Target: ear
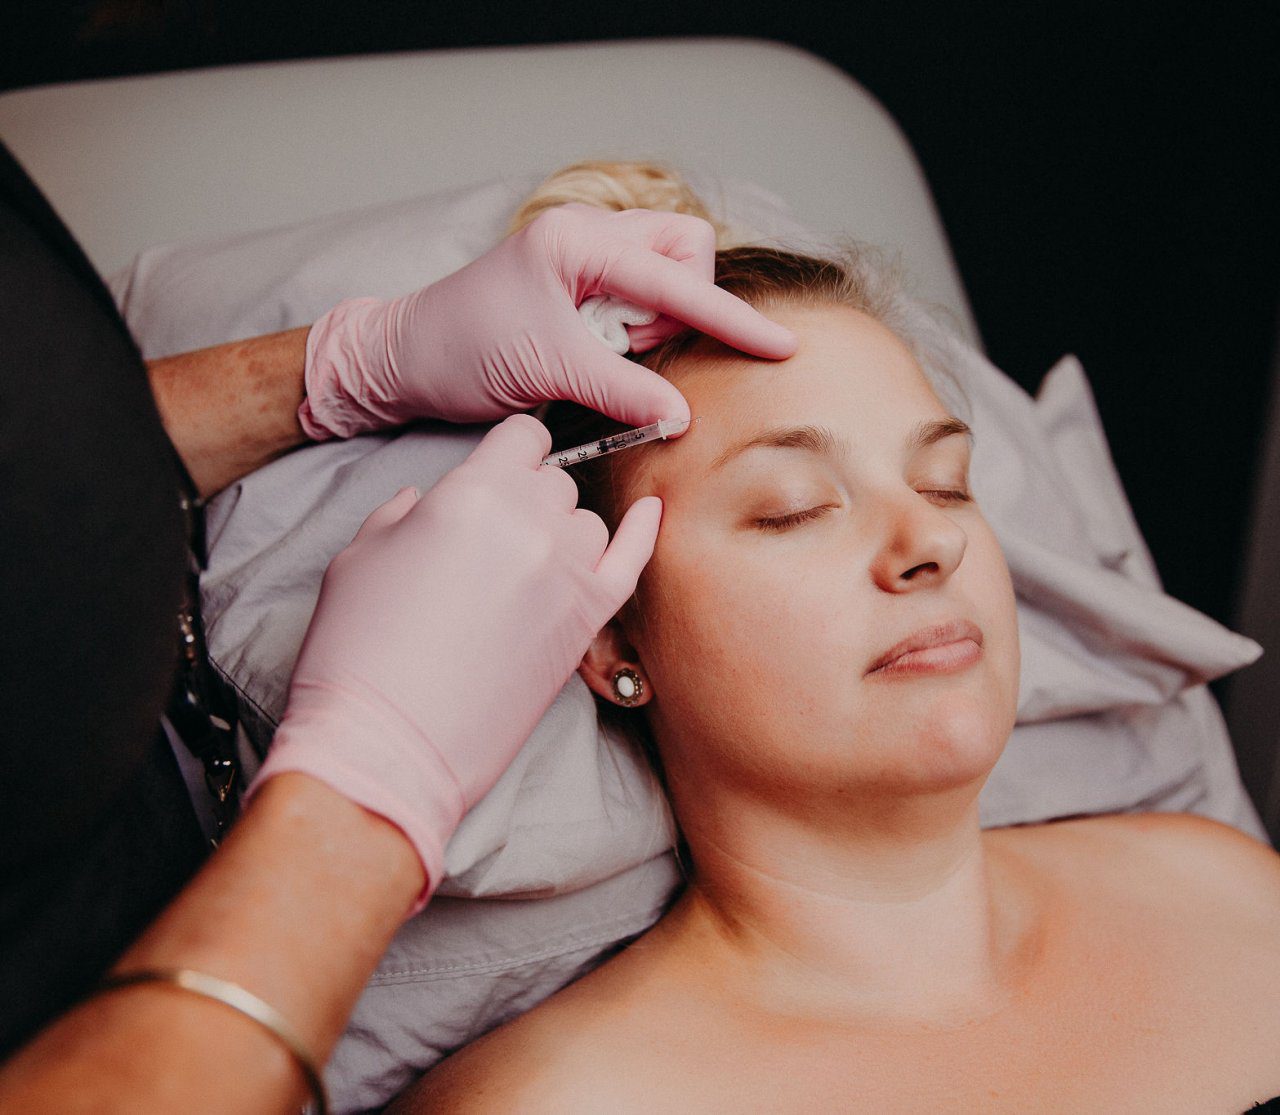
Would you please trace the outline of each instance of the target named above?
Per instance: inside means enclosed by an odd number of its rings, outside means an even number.
[[[635,649],[627,640],[619,622],[614,618],[594,638],[577,671],[593,692],[622,707],[636,707],[648,703],[652,696],[652,688]],[[624,699],[615,687],[617,676],[623,669],[636,676],[632,682],[638,690],[631,699]]]

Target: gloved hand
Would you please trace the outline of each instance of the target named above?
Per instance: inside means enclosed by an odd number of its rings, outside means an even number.
[[[262,769],[247,793],[283,771],[303,771],[399,826],[415,845],[429,880],[414,910],[420,909],[443,875],[443,847],[463,815],[497,780],[582,659],[593,637],[630,595],[655,543],[662,501],[646,496],[628,509],[611,543],[601,518],[576,506],[577,486],[561,469],[538,467],[552,446],[547,428],[529,415],[514,415],[491,430],[467,459],[421,498],[409,487],[370,514],[351,543],[330,562],[293,676],[287,707]]]
[[[462,423],[494,420],[552,399],[569,398],[634,426],[690,414],[681,392],[661,377],[609,350],[587,330],[576,309],[587,298],[604,293],[661,313],[656,323],[631,329],[633,349],[642,351],[682,328],[681,321],[749,353],[772,358],[790,357],[798,344],[793,334],[714,284],[714,232],[707,222],[688,215],[637,210],[610,212],[577,203],[546,211],[482,257],[445,279],[397,300],[354,299],[340,304],[313,324],[308,337],[305,376],[307,396],[298,412],[303,428],[313,439],[352,435],[427,417]]]

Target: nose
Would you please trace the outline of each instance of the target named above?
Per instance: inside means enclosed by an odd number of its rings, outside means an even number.
[[[925,496],[912,492],[886,508],[886,531],[884,541],[873,560],[872,575],[878,587],[885,591],[901,593],[944,583],[960,565],[967,547],[967,535],[962,526]]]

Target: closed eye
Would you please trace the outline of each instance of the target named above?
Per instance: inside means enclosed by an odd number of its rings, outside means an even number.
[[[819,517],[831,509],[829,506],[821,506],[776,517],[755,519],[755,525],[759,528],[766,531],[782,531]]]
[[[951,503],[958,503],[969,502],[973,499],[968,492],[957,490],[926,490],[920,494],[937,497],[944,502]]]
[[[820,517],[832,508],[828,506],[820,506],[780,516],[759,518],[755,520],[754,525],[764,531],[783,531]],[[919,493],[947,504],[958,504],[972,501],[972,497],[966,490],[924,490]]]

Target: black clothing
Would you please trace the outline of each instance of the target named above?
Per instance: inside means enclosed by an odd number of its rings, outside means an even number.
[[[173,755],[157,728],[177,666],[176,619],[188,563],[178,495],[187,478],[163,430],[140,355],[100,278],[36,188],[0,144],[0,763],[0,1058],[81,995],[190,876],[207,850]]]

